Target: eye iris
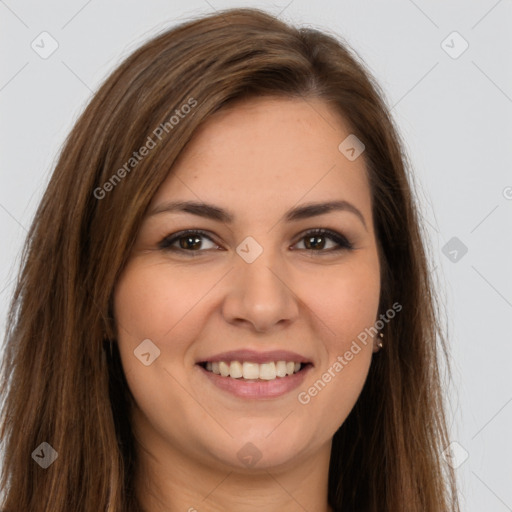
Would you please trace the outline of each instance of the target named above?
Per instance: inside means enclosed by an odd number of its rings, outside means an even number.
[[[316,248],[323,248],[325,244],[325,237],[322,235],[311,235],[304,240],[306,240],[305,245],[307,249]],[[318,240],[319,239],[323,240],[324,243],[315,243],[314,240]]]
[[[188,236],[184,236],[179,239],[180,243],[180,247],[183,249],[196,249],[200,248],[201,244],[201,237],[197,235],[190,235]],[[193,240],[192,245],[193,246],[187,245],[189,241],[190,241]]]

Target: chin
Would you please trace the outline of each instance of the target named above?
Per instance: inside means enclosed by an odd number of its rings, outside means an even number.
[[[250,422],[250,428],[245,430],[243,428],[236,431],[229,430],[233,438],[224,437],[224,442],[219,442],[212,446],[212,438],[208,438],[209,450],[215,458],[227,466],[234,467],[238,470],[245,469],[249,471],[284,468],[294,464],[299,455],[314,448],[318,449],[317,443],[307,437],[303,423],[299,429],[296,425],[287,425],[291,429],[286,427],[286,415],[281,418],[273,418],[272,421],[267,420],[258,424],[253,418]]]

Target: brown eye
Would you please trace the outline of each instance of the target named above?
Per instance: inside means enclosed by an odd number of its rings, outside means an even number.
[[[202,231],[198,230],[189,230],[173,234],[166,237],[158,244],[159,248],[163,250],[169,250],[187,252],[201,252],[204,248],[204,239],[208,240],[216,246],[209,236]]]
[[[313,252],[332,252],[342,250],[349,250],[353,249],[353,245],[347,240],[347,238],[340,234],[326,229],[317,229],[309,231],[302,236],[301,241],[304,240],[305,249],[301,249]],[[334,247],[326,248],[327,240],[334,242]]]

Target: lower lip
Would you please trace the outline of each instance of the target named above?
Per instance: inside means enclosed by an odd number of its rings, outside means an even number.
[[[267,399],[276,398],[286,394],[299,386],[303,381],[306,375],[312,367],[309,363],[306,367],[297,373],[284,377],[277,377],[276,379],[267,381],[262,380],[254,381],[246,381],[242,379],[236,379],[229,377],[223,377],[207,370],[200,365],[196,365],[213,384],[221,389],[230,393],[235,396],[250,399]]]

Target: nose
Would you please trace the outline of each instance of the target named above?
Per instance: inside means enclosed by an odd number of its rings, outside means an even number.
[[[264,251],[253,263],[248,263],[241,258],[236,261],[235,268],[230,274],[230,281],[222,309],[223,316],[228,323],[246,326],[257,332],[268,332],[276,327],[281,328],[297,319],[299,312],[298,300],[292,288],[292,284],[282,266],[276,266],[276,258],[268,251]]]

